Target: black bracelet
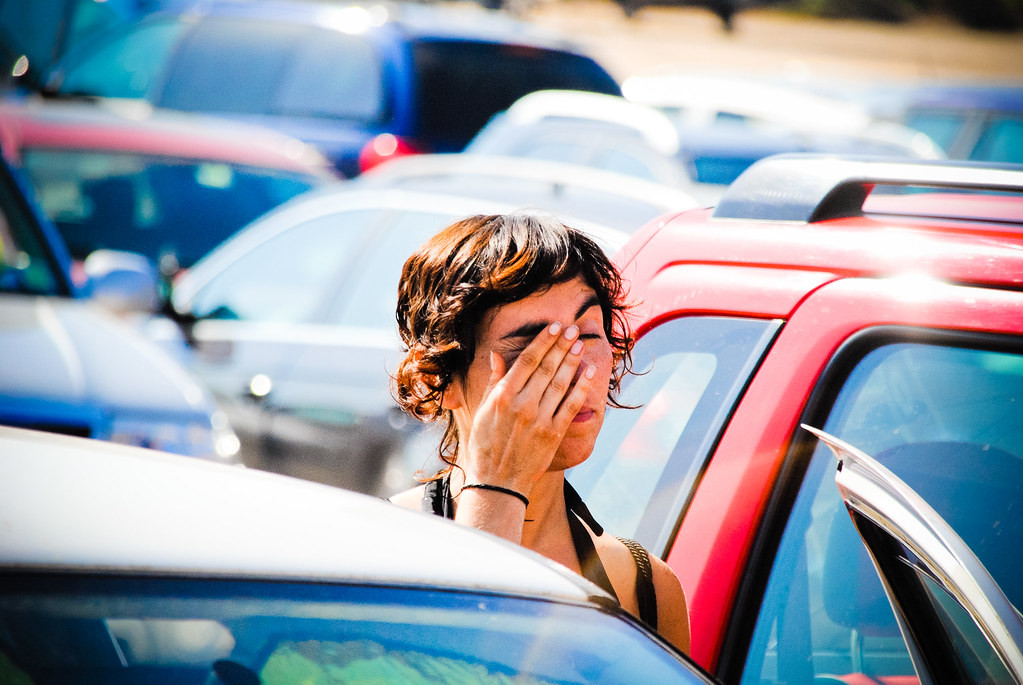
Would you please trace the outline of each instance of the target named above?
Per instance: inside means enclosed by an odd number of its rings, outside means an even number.
[[[529,505],[529,499],[524,495],[514,490],[494,485],[478,483],[470,483],[462,486],[461,490],[470,489],[478,489],[492,491],[506,494],[518,498],[527,508]]]

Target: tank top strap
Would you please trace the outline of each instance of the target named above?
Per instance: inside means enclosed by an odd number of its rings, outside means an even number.
[[[603,534],[603,529],[594,519],[578,494],[566,479],[564,489],[570,531],[582,574],[588,580],[600,587],[617,601],[620,601],[601,561],[587,527],[598,537]]]
[[[450,491],[450,474],[445,474],[444,476],[427,482],[424,488],[421,506],[423,511],[439,516],[450,519],[454,518],[453,500]]]

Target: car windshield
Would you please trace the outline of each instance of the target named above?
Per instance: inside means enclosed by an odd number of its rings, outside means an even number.
[[[0,174],[0,292],[13,292],[48,295],[69,294],[67,278],[61,276],[54,257],[44,236],[40,234],[36,218],[25,203],[21,190],[4,169]]]
[[[382,122],[389,113],[381,62],[372,45],[365,38],[320,28],[278,22],[211,17],[195,24],[185,17],[143,21],[85,54],[69,56],[60,89],[61,93],[144,99],[170,109],[240,114],[335,118],[368,123]]]
[[[35,186],[41,207],[56,224],[74,258],[83,259],[96,249],[115,249],[141,253],[155,262],[171,256],[177,266],[188,267],[218,244],[263,213],[313,186],[316,179],[306,175],[225,163],[154,157],[139,154],[40,149],[24,151],[23,165]]]
[[[679,658],[632,624],[592,608],[542,601],[471,593],[349,585],[244,582],[208,580],[55,577],[7,577],[0,592],[0,681],[7,683],[75,682],[97,684],[130,682],[139,685],[237,683],[288,685],[296,683],[523,683],[707,683]]]
[[[415,44],[413,53],[419,81],[417,90],[422,98],[419,136],[439,141],[436,152],[459,151],[487,123],[491,116],[506,109],[519,98],[533,91],[549,89],[580,90],[619,95],[620,89],[607,73],[588,57],[530,47],[470,41],[439,41],[421,41]]]

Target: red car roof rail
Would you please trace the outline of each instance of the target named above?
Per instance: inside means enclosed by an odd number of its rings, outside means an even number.
[[[866,157],[838,157],[814,154],[786,154],[772,156],[756,162],[739,176],[724,193],[713,213],[713,218],[812,222],[863,215],[864,201],[876,185],[946,189],[960,191],[1023,192],[1023,165],[999,165],[940,160],[920,160]]]

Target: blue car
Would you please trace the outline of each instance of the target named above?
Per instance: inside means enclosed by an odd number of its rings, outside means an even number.
[[[458,152],[492,116],[528,92],[543,89],[571,89],[620,94],[619,84],[599,64],[562,39],[500,13],[473,7],[391,4],[360,6],[331,2],[271,1],[255,3],[209,0],[190,9],[158,12],[82,46],[59,62],[45,80],[45,90],[55,95],[142,98],[162,108],[211,113],[259,123],[318,146],[342,174],[350,177],[382,159],[404,152]]]
[[[84,299],[70,279],[70,258],[54,227],[38,212],[29,186],[19,173],[2,162],[0,166],[0,391],[0,424],[93,438],[163,450],[222,463],[238,464],[239,441],[208,393],[189,377],[182,366],[118,317]],[[96,298],[112,298],[129,290],[124,284],[139,272],[110,268],[91,284]],[[97,253],[110,264],[118,263],[114,253]]]

